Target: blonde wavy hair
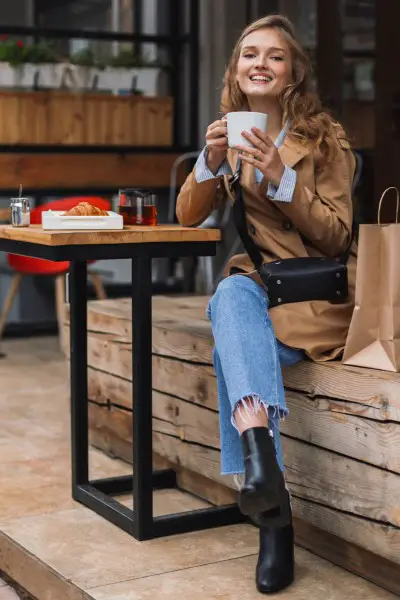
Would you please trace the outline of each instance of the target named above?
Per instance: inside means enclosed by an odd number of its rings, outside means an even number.
[[[292,23],[285,17],[281,15],[269,15],[254,22],[246,27],[240,36],[235,46],[225,73],[221,102],[221,111],[224,113],[249,109],[247,98],[240,88],[236,78],[238,60],[244,38],[254,31],[266,28],[275,28],[283,34],[291,52],[293,69],[292,74],[292,82],[283,89],[279,98],[283,111],[282,124],[289,120],[291,124],[289,135],[304,143],[313,143],[316,160],[321,165],[333,158],[336,148],[333,135],[333,118],[323,109],[318,95],[311,90],[312,67],[307,54],[297,39]]]

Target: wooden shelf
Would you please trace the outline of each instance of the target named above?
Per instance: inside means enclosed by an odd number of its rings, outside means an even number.
[[[86,144],[113,145],[172,146],[173,99],[169,97],[119,96],[108,94],[81,93],[52,91],[22,92],[14,90],[10,92],[0,91],[0,144],[41,144],[82,145]]]
[[[42,153],[38,154],[30,153],[0,153],[0,189],[17,189],[21,183],[26,189],[87,189],[113,188],[130,187],[167,188],[170,184],[171,170],[174,162],[180,154],[129,154],[123,155],[110,152],[102,154],[76,154],[66,153],[50,154]],[[183,163],[178,170],[178,185],[182,184],[186,175],[185,167]]]

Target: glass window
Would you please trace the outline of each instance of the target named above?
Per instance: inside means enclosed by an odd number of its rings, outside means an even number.
[[[314,49],[316,45],[317,27],[317,0],[279,0],[279,11],[290,19],[295,26],[297,34],[302,45],[310,49]]]
[[[342,16],[343,38],[343,44],[344,50],[357,52],[370,51],[374,50],[375,46],[375,0],[342,0]]]
[[[342,17],[344,61],[343,66],[343,117],[353,144],[356,148],[364,150],[373,149],[375,144],[375,118],[374,114],[375,82],[375,0],[342,0]]]

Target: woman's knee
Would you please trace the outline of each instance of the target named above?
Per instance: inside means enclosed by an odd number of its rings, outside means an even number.
[[[250,302],[262,303],[263,310],[267,309],[267,298],[263,289],[253,280],[247,276],[239,275],[232,275],[222,280],[219,284],[209,304],[208,313],[209,318],[211,318],[213,311],[229,309],[231,311],[236,309],[240,313],[245,307]]]
[[[230,297],[230,296],[237,297],[238,292],[247,291],[262,295],[264,293],[262,289],[254,280],[247,276],[243,275],[232,275],[222,280],[217,287],[215,295]]]

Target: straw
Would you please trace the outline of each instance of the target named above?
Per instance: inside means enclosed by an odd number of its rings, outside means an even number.
[[[22,184],[20,184],[19,189],[19,198],[23,197],[22,196]]]

